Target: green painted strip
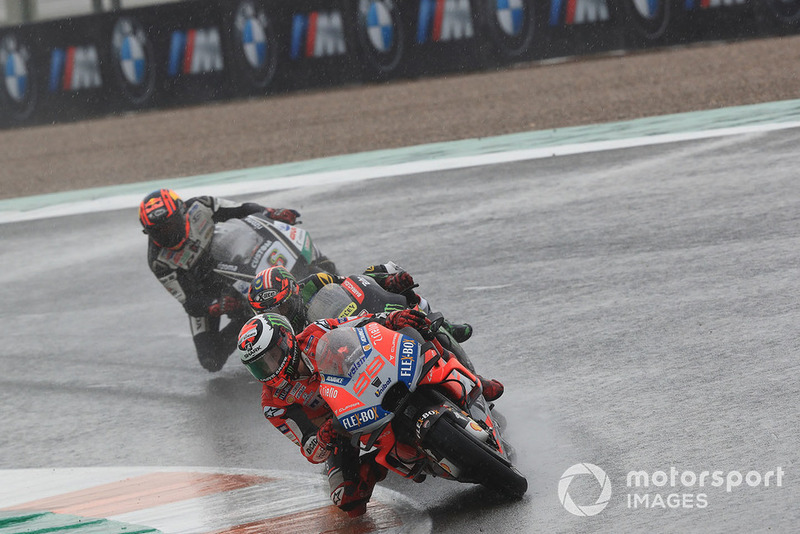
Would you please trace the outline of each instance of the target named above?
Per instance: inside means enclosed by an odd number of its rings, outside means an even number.
[[[80,534],[159,534],[160,531],[152,528],[104,519],[88,518],[78,516],[48,512],[16,511],[0,511],[0,534],[36,534],[57,533]]]
[[[783,101],[676,114],[601,124],[518,133],[492,137],[426,144],[405,148],[381,150],[282,164],[181,178],[176,178],[11,199],[0,200],[0,211],[15,210],[27,210],[71,202],[99,199],[123,195],[141,195],[149,191],[163,187],[176,189],[281,178],[309,174],[379,166],[386,166],[425,160],[434,160],[572,144],[578,144],[737,127],[800,121],[800,100]]]

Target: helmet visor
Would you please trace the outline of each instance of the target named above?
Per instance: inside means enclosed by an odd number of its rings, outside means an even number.
[[[170,216],[167,220],[162,223],[150,228],[148,232],[155,243],[164,248],[173,248],[182,245],[186,239],[187,233],[188,219],[179,211]]]
[[[261,356],[255,360],[246,364],[253,376],[261,381],[268,381],[276,377],[281,370],[285,367],[285,362],[289,352],[289,347],[284,338],[274,346],[269,349]]]

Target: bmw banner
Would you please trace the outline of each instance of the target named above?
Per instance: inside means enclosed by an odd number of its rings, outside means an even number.
[[[0,28],[0,66],[4,77],[0,89],[0,128],[81,119],[111,113],[188,104],[365,81],[493,68],[507,63],[552,57],[677,44],[726,36],[736,38],[790,33],[800,31],[800,0],[186,0]]]

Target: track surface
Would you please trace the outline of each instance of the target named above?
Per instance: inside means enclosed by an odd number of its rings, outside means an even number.
[[[369,263],[393,259],[409,268],[433,304],[452,318],[472,322],[477,334],[466,344],[480,372],[504,380],[508,393],[498,402],[531,488],[523,501],[504,504],[485,491],[435,480],[419,485],[391,478],[385,486],[411,496],[431,514],[434,532],[498,531],[793,531],[798,520],[798,430],[797,251],[800,246],[796,173],[799,129],[370,181],[316,191],[301,189],[272,194],[265,202],[299,207],[306,227],[345,272],[356,272]],[[144,242],[133,209],[2,225],[3,349],[0,384],[2,468],[153,465],[267,469],[291,467],[308,474],[317,473],[285,438],[265,424],[258,406],[259,387],[235,361],[213,377],[199,369],[182,311],[145,269]],[[628,471],[671,471],[784,471],[781,487],[726,487],[625,488]],[[614,490],[606,510],[594,517],[574,517],[559,504],[558,483],[566,468],[587,461],[606,470]],[[627,494],[705,495],[706,508],[628,509]],[[581,477],[568,490],[579,505],[593,504],[600,489],[591,477]]]

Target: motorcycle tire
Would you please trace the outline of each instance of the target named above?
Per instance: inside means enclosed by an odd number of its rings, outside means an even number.
[[[528,484],[526,478],[513,467],[500,459],[495,451],[472,437],[454,421],[448,417],[440,417],[434,426],[426,435],[424,446],[437,452],[453,462],[473,479],[477,481],[482,485],[501,494],[514,498],[520,498],[527,490]]]

